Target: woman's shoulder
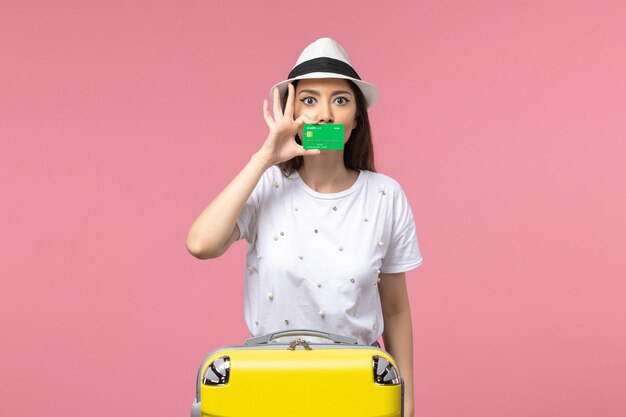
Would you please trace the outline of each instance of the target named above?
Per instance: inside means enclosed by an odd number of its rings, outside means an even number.
[[[278,165],[274,165],[265,170],[263,175],[267,181],[271,184],[275,183],[279,184],[283,184],[288,181],[292,181],[299,176],[298,175],[297,171],[293,171],[290,175],[285,174]]]
[[[297,173],[286,176],[283,172],[278,165],[272,165],[264,171],[260,178],[256,188],[260,188],[264,193],[269,193],[273,189],[278,189],[282,187],[288,185],[285,183],[292,181],[297,177]]]
[[[284,178],[283,174],[280,168],[276,165],[272,165],[263,172],[260,179],[260,182],[269,182],[271,185],[274,181],[278,181],[282,179],[280,178]]]
[[[363,170],[362,172],[366,173],[366,178],[369,183],[377,186],[382,187],[389,191],[397,190],[402,192],[402,187],[400,183],[395,179],[388,175],[378,172]]]
[[[271,178],[287,178],[291,179],[294,178],[294,173],[297,174],[297,171],[295,171],[289,176],[288,176],[283,172],[279,166],[280,165],[273,165],[266,169],[266,170],[263,175],[267,175]]]

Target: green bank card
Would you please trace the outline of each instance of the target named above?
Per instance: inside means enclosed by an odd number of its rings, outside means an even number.
[[[344,149],[344,124],[303,124],[303,145],[304,149],[337,150]]]

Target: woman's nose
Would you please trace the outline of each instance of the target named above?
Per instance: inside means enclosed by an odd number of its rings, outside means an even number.
[[[328,104],[323,102],[318,106],[318,110],[317,119],[321,122],[331,123],[333,122],[333,118],[331,106]]]

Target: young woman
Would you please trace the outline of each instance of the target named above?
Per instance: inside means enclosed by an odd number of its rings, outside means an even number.
[[[263,104],[264,117],[269,129],[268,137],[244,168],[195,220],[188,234],[187,248],[196,258],[207,259],[220,256],[237,240],[245,238],[247,242],[244,305],[246,323],[253,336],[290,329],[307,328],[356,337],[360,343],[380,346],[377,341],[381,333],[385,348],[396,360],[405,383],[405,416],[413,416],[412,335],[411,318],[404,273],[422,264],[410,205],[399,183],[388,176],[375,172],[373,148],[367,110],[378,96],[377,88],[361,79],[351,65],[345,50],[331,38],[321,38],[306,47],[286,80],[272,87],[273,116],[269,112],[267,99]],[[331,123],[344,125],[344,150],[305,150],[302,146],[303,123]]]

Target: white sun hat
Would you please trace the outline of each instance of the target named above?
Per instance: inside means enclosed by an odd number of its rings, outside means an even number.
[[[379,93],[378,89],[372,84],[362,80],[352,66],[346,51],[336,40],[326,37],[317,39],[303,50],[294,66],[288,75],[287,79],[274,85],[270,90],[270,97],[273,98],[273,92],[274,88],[278,88],[281,100],[291,81],[300,79],[323,78],[339,78],[351,80],[359,87],[365,98],[366,104],[368,109],[378,99]]]

